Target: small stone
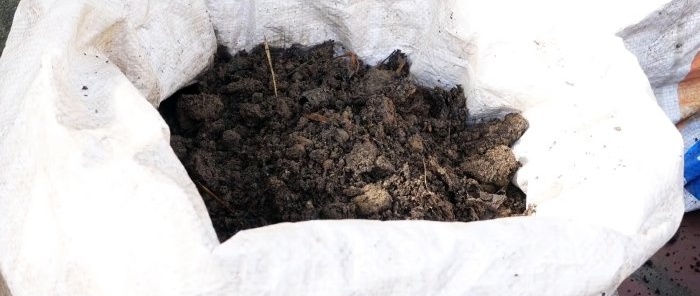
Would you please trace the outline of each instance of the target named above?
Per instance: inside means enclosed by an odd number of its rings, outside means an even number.
[[[362,215],[369,215],[383,211],[389,209],[391,205],[392,199],[388,192],[379,186],[374,184],[368,184],[363,189],[363,194],[356,197],[352,199],[353,203],[357,206],[357,212]]]
[[[412,135],[409,139],[409,144],[413,151],[418,152],[423,152],[424,148],[424,147],[421,135],[415,134],[417,135]]]
[[[336,131],[335,140],[340,143],[342,143],[346,142],[349,138],[350,137],[348,133],[344,129],[338,128]]]

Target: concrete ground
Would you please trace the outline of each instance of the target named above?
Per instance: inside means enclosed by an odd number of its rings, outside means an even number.
[[[667,245],[662,248],[648,261],[619,287],[618,292],[620,296],[637,296],[656,295],[683,296],[700,295],[700,210],[686,214],[676,235]]]

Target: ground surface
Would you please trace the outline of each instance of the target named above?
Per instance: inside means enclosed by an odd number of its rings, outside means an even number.
[[[622,284],[618,290],[620,296],[646,296],[651,295],[674,296],[689,296],[700,295],[700,210],[685,214],[677,233],[670,241]]]
[[[420,89],[408,78],[409,64],[404,55],[395,52],[376,68],[368,67],[334,43],[328,42],[311,48],[272,49],[271,56],[275,71],[278,95],[275,94],[265,50],[261,47],[235,55],[220,54],[214,67],[194,85],[180,92],[165,102],[160,109],[172,132],[171,144],[203,196],[220,239],[224,240],[241,230],[286,221],[301,221],[313,219],[420,219],[446,221],[473,221],[520,214],[524,211],[524,194],[509,183],[519,165],[509,148],[527,129],[528,123],[519,115],[507,115],[503,121],[495,121],[469,127],[465,125],[467,113],[463,92],[458,88],[447,91]]]
[[[14,13],[19,2],[19,0],[2,0],[0,3],[0,53],[3,49],[12,24]]]

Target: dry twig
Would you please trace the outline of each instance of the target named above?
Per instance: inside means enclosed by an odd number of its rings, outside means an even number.
[[[215,194],[205,186],[202,183],[195,181],[196,185],[197,185],[206,193],[212,197],[232,214],[235,214],[235,212],[226,201],[221,198]]]
[[[328,121],[328,118],[318,113],[311,113],[309,114],[303,114],[304,117],[310,120],[319,122],[324,123]]]
[[[425,161],[425,157],[423,157],[424,177],[423,175],[423,178],[424,184],[428,193],[433,194],[431,190],[429,189],[427,181],[427,167]]]
[[[274,69],[272,63],[270,51],[268,43],[266,39],[266,37],[264,37],[264,47],[267,58],[267,59],[271,74],[273,86],[275,97],[279,96],[278,95],[275,74]]]

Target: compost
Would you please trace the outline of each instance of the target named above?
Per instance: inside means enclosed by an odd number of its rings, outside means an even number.
[[[525,195],[510,182],[519,165],[510,148],[528,127],[527,121],[518,114],[508,114],[504,118],[469,125],[465,96],[460,86],[449,90],[423,88],[415,85],[410,76],[410,62],[404,54],[396,50],[379,64],[368,66],[339,44],[329,41],[312,47],[295,45],[285,48],[271,48],[261,45],[248,52],[242,51],[233,56],[220,49],[212,68],[193,85],[175,94],[161,105],[160,111],[171,130],[171,145],[202,195],[220,240],[225,240],[241,230],[277,223],[322,219],[370,219],[389,220],[418,219],[442,221],[476,221],[524,214]]]

